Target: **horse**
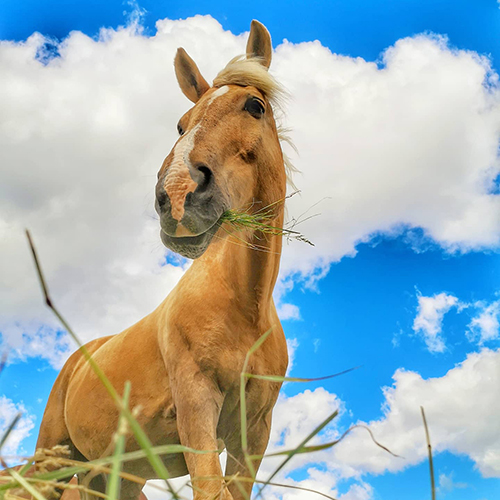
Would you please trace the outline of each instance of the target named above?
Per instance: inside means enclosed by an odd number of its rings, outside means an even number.
[[[269,440],[272,414],[282,382],[248,377],[244,387],[247,417],[247,449],[243,451],[240,415],[240,376],[249,350],[264,333],[272,332],[248,360],[248,374],[285,376],[288,362],[287,345],[272,296],[278,275],[282,246],[282,236],[251,229],[236,233],[222,218],[229,209],[261,210],[267,206],[272,228],[283,228],[287,173],[274,111],[284,91],[268,71],[273,53],[269,30],[255,19],[252,23],[245,55],[230,61],[210,86],[184,48],[178,48],[173,65],[180,89],[194,105],[178,121],[179,138],[161,166],[155,189],[155,206],[159,219],[161,241],[169,249],[194,261],[173,290],[153,312],[119,334],[95,339],[85,346],[118,392],[122,393],[127,380],[131,383],[129,406],[137,409],[137,419],[153,445],[178,444],[210,453],[173,453],[160,457],[172,478],[190,474],[195,500],[239,500],[249,497],[253,485],[251,468],[257,471]],[[76,351],[68,360],[54,383],[44,414],[36,447],[46,449],[65,444],[72,458],[89,461],[107,456],[119,419],[119,410],[80,351]],[[149,480],[158,477],[146,458],[124,463],[123,470]],[[122,478],[120,499],[137,500],[143,486]],[[105,493],[106,479],[102,473],[91,479],[90,488]],[[223,475],[219,458],[221,442],[227,451],[227,464]],[[126,436],[126,452],[139,449],[133,436]]]

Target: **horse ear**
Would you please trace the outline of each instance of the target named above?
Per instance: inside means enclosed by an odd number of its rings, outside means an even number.
[[[248,58],[253,57],[259,57],[261,63],[264,67],[269,68],[272,56],[272,48],[271,37],[268,31],[264,25],[254,19],[251,23],[250,35],[248,40],[246,50]]]
[[[180,87],[185,96],[195,104],[201,97],[210,87],[210,86],[203,77],[195,63],[183,48],[178,48],[174,62],[175,72]]]

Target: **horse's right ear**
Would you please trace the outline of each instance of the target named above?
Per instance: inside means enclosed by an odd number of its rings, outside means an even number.
[[[190,57],[183,48],[178,48],[174,62],[175,72],[180,88],[186,97],[194,103],[196,103],[201,97],[210,87],[210,86],[203,77],[194,61]]]

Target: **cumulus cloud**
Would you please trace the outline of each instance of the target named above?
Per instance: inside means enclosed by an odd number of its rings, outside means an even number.
[[[288,359],[287,375],[291,372],[294,365],[296,352],[298,347],[299,347],[299,343],[297,339],[295,338],[289,338],[291,339],[287,339]]]
[[[444,352],[446,347],[442,334],[442,325],[444,316],[451,308],[460,305],[457,297],[443,293],[433,295],[432,297],[427,297],[420,294],[417,295],[418,300],[417,313],[413,323],[413,329],[417,334],[421,335],[429,351],[433,353],[439,353]]]
[[[479,309],[479,313],[474,317],[471,320],[468,327],[467,337],[472,342],[477,342],[481,345],[489,341],[495,340],[499,338],[500,325],[499,321],[500,315],[500,301],[494,301],[493,303],[487,304],[480,302],[474,305]]]
[[[34,325],[32,330],[26,329],[26,325],[20,326],[14,323],[3,335],[3,341],[7,346],[7,362],[25,361],[29,357],[40,357],[45,359],[56,369],[62,368],[63,362],[73,351],[75,347],[66,333],[51,327]]]
[[[454,477],[454,473],[452,472],[448,474],[444,473],[440,473],[438,479],[438,483],[437,492],[440,494],[445,495],[456,489],[463,489],[468,487],[468,483],[459,482],[455,482]]]
[[[289,449],[298,445],[300,441],[336,410],[343,412],[343,402],[335,395],[320,387],[312,391],[307,390],[292,397],[288,397],[282,393],[279,398],[273,414],[273,418],[271,434],[271,446],[269,451],[275,451],[281,448]]]
[[[442,331],[444,316],[452,309],[456,309],[458,313],[465,309],[472,311],[472,317],[468,325],[466,336],[468,340],[481,346],[488,342],[498,340],[500,332],[500,299],[492,302],[480,301],[472,303],[463,302],[456,297],[445,292],[437,293],[432,296],[424,296],[417,290],[417,313],[413,323],[413,331],[422,338],[430,353],[440,353],[446,351],[446,342]],[[397,334],[392,342],[398,344]]]
[[[317,491],[331,497],[337,498],[338,494],[337,483],[338,478],[333,474],[328,471],[318,469],[318,468],[311,467],[306,470],[307,478],[300,480],[294,480],[288,477],[285,482],[291,488],[279,487],[269,487],[263,498],[271,500],[313,500],[319,498]],[[284,483],[280,479],[278,482]]]
[[[352,485],[349,489],[345,494],[341,495],[339,500],[370,500],[373,496],[373,488],[368,484],[364,482],[360,482],[362,483]]]
[[[34,426],[35,417],[28,412],[22,402],[16,403],[2,394],[0,397],[0,437],[4,435],[10,425],[19,413],[22,416],[15,427],[8,437],[2,448],[2,457],[23,455],[27,454],[22,445],[22,441],[29,436]],[[12,463],[16,463],[15,459]]]
[[[278,313],[280,320],[284,321],[285,320],[298,320],[301,318],[300,314],[300,310],[298,306],[294,304],[288,303],[283,303],[278,305]]]
[[[159,20],[155,36],[145,37],[135,22],[127,28],[102,30],[97,40],[75,31],[54,49],[60,57],[48,58],[45,39],[36,33],[23,43],[0,42],[0,167],[3,173],[0,188],[0,273],[2,284],[0,291],[2,343],[17,346],[19,331],[35,337],[42,327],[57,330],[56,323],[42,304],[38,285],[22,231],[26,225],[32,229],[55,301],[84,340],[120,331],[155,308],[178,281],[186,267],[166,263],[153,210],[153,190],[156,172],[175,140],[177,120],[190,105],[180,94],[171,66],[176,47],[185,46],[209,81],[233,55],[244,52],[246,35],[233,35],[208,15],[179,21]],[[317,245],[313,248],[294,242],[285,247],[281,277],[312,281],[326,274],[331,263],[354,253],[356,244],[379,232],[396,234],[404,228],[419,227],[446,250],[453,251],[498,247],[500,230],[499,194],[493,194],[494,181],[499,171],[497,148],[500,132],[499,81],[488,60],[472,52],[450,49],[445,38],[424,35],[400,40],[382,54],[381,65],[333,53],[318,42],[295,44],[284,41],[275,51],[272,70],[293,95],[285,118],[301,154],[294,161],[302,172],[294,180],[303,193],[290,199],[289,216],[322,214],[298,226]],[[297,318],[300,311],[283,301],[282,318]],[[25,355],[47,356],[26,342]],[[57,367],[65,355],[48,358]]]
[[[367,423],[377,439],[403,458],[395,458],[376,447],[359,432],[353,433],[333,449],[333,458],[344,470],[343,474],[356,476],[362,473],[380,474],[387,471],[395,472],[425,460],[427,455],[426,443],[419,407],[424,406],[427,417],[433,448],[436,453],[445,451],[469,457],[484,477],[500,477],[500,423],[497,417],[500,411],[500,400],[492,395],[500,393],[500,350],[485,349],[477,353],[470,353],[465,360],[446,373],[443,377],[424,379],[417,373],[400,369],[393,375],[394,385],[384,388],[385,401],[382,418]]]
[[[299,214],[321,200],[311,213],[321,212],[321,216],[310,219],[301,226],[301,230],[316,243],[316,248],[285,253],[284,270],[304,273],[323,272],[330,263],[355,252],[356,243],[367,239],[376,232],[397,234],[404,228],[421,227],[426,235],[450,252],[498,246],[500,230],[500,197],[492,193],[499,166],[497,154],[500,119],[498,76],[492,73],[489,61],[472,52],[453,50],[444,37],[420,35],[398,41],[383,53],[380,66],[362,59],[333,54],[318,42],[296,45],[285,42],[277,48],[274,69],[294,95],[288,117],[300,155],[297,163],[303,173],[296,181],[303,194],[289,200],[290,214]]]

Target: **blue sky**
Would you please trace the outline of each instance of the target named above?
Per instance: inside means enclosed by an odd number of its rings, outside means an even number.
[[[239,3],[224,0],[217,2],[175,2],[153,1],[139,1],[140,7],[146,10],[143,21],[149,33],[154,33],[156,20],[168,17],[172,19],[186,18],[198,14],[209,14],[220,22],[224,28],[237,34],[247,30],[249,20],[255,18],[260,20],[271,30],[275,43],[285,38],[293,42],[299,42],[317,39],[338,53],[375,60],[382,50],[400,38],[427,31],[447,34],[455,46],[493,55],[494,60],[500,58],[500,50],[496,42],[500,23],[500,15],[496,2],[487,0],[472,1],[426,0],[419,1],[405,0],[366,1],[362,0],[324,2],[320,1],[303,2],[299,1],[258,1]],[[102,26],[116,27],[124,22],[124,12],[131,12],[131,6],[124,2],[113,0],[102,2],[95,0],[84,2],[51,0],[39,2],[6,0],[2,4],[2,16],[0,20],[0,39],[22,40],[35,31],[58,38],[64,38],[70,31],[79,30],[94,36]]]
[[[361,368],[339,378],[311,384],[286,384],[282,392],[288,399],[319,387],[338,397],[344,408],[337,431],[358,421],[375,422],[389,448],[391,435],[382,422],[390,411],[381,407],[388,402],[382,388],[393,386],[397,369],[418,373],[422,379],[446,379],[447,373],[475,354],[482,357],[485,348],[497,353],[500,348],[499,330],[482,343],[470,334],[472,323],[491,306],[490,318],[500,317],[495,308],[500,296],[500,240],[494,230],[482,240],[463,222],[463,234],[451,236],[425,220],[429,219],[394,214],[381,224],[369,223],[334,253],[323,252],[313,266],[316,271],[300,271],[292,252],[306,252],[293,246],[285,267],[294,286],[280,299],[297,307],[299,317],[282,322],[294,348],[293,375],[313,377],[328,375],[357,365]],[[492,71],[500,71],[500,8],[494,0],[468,1],[365,1],[255,2],[239,3],[226,1],[190,3],[140,1],[142,33],[147,37],[155,35],[155,21],[166,18],[177,20],[200,14],[213,16],[225,29],[237,35],[247,30],[253,17],[264,23],[272,35],[275,49],[285,38],[294,44],[316,40],[336,54],[377,62],[384,69],[381,53],[400,39],[430,32],[448,36],[450,55],[457,48],[489,57]],[[116,28],[127,23],[135,6],[117,1],[97,2],[23,1],[4,0],[0,7],[0,40],[23,41],[36,31],[59,42],[75,29],[95,38],[102,27]],[[441,452],[434,457],[437,476],[443,476],[439,497],[451,500],[494,500],[500,493],[500,474],[488,478],[474,452],[459,446],[450,438],[442,437]],[[427,462],[409,455],[409,467],[376,472],[360,460],[361,476],[344,475],[336,488],[347,499],[420,499],[429,495]],[[57,372],[43,354],[43,347],[37,354],[11,363],[0,378],[0,393],[35,417],[35,428],[20,444],[27,453],[32,452],[45,403]],[[433,315],[425,315],[418,298],[434,299],[441,294],[448,305],[439,312],[438,302],[427,302]],[[498,415],[476,415],[464,402],[463,411],[491,426]],[[309,136],[301,136],[301,125],[298,121],[296,142],[304,159]],[[371,496],[346,492],[360,477]],[[293,480],[304,480],[312,464],[308,462],[289,475]],[[432,334],[443,340],[445,348],[432,353],[428,341]],[[329,463],[342,455],[319,459],[317,469],[328,470]],[[178,261],[167,259],[169,271],[177,278]],[[500,130],[491,125],[491,137],[497,148]],[[306,276],[320,273],[321,268],[325,275],[311,285]],[[140,197],[137,212],[145,214],[147,201]],[[419,316],[428,322],[422,331],[414,326]],[[493,183],[484,194],[497,193]],[[461,386],[449,386],[447,390],[461,392]],[[58,343],[57,333],[46,349]],[[381,186],[387,182],[382,171],[379,180]],[[439,194],[429,192],[429,204]],[[428,418],[432,437],[433,417]],[[456,414],[448,414],[449,420],[457,420]],[[306,167],[297,162],[307,178]],[[485,171],[499,166],[486,164]],[[445,428],[435,432],[444,437]],[[78,299],[78,290],[69,298]],[[18,216],[25,225],[30,220]],[[500,472],[500,457],[495,464]],[[395,229],[394,220],[402,224]],[[306,224],[302,230],[308,235]]]

